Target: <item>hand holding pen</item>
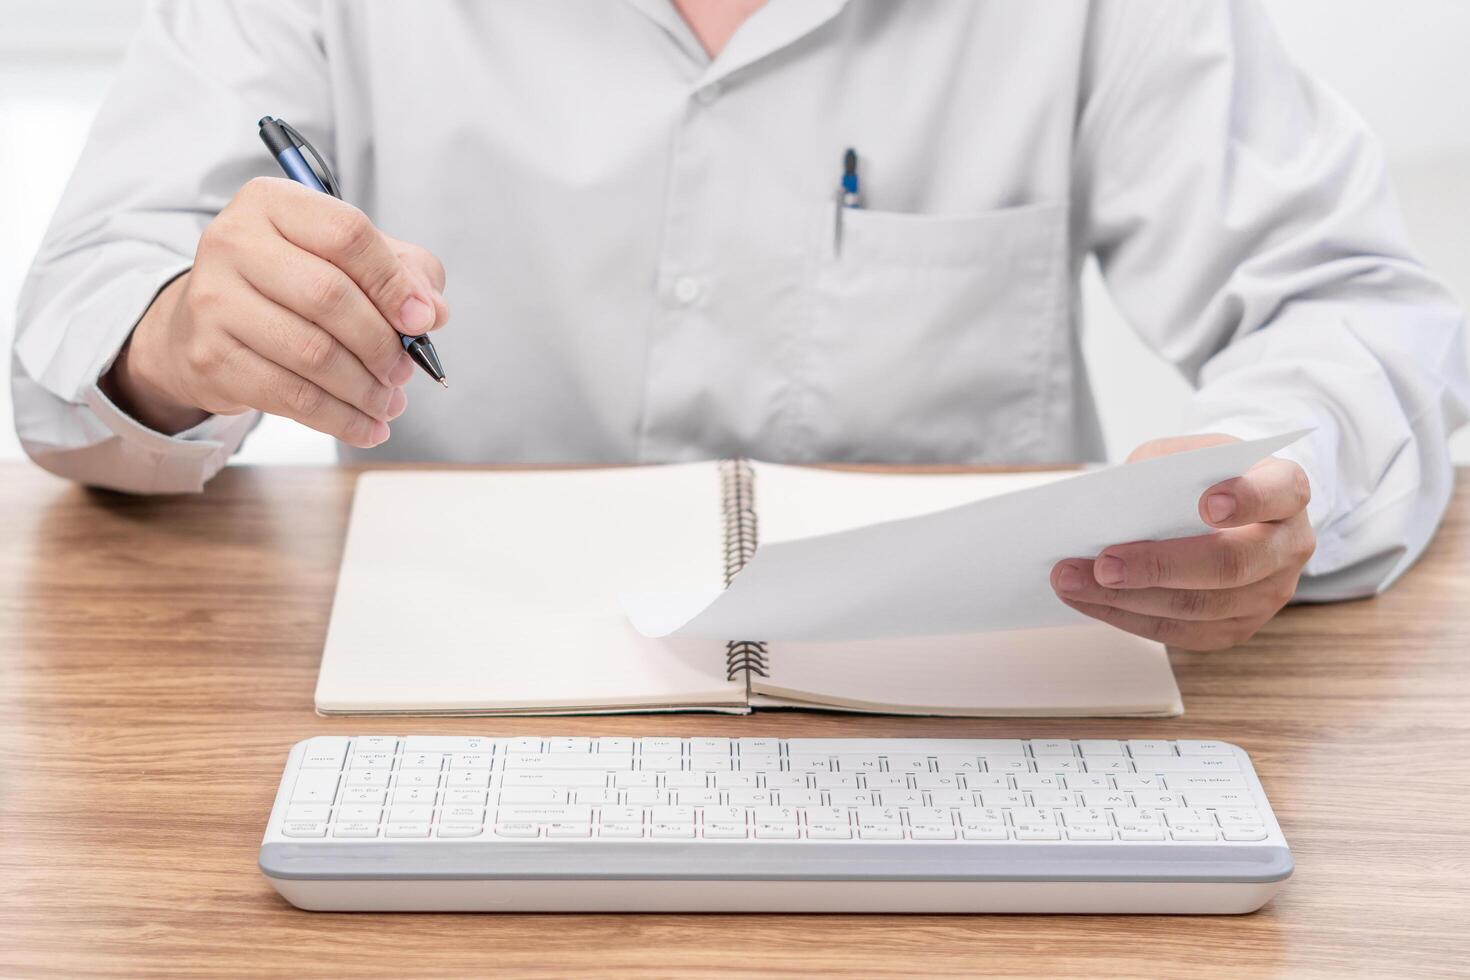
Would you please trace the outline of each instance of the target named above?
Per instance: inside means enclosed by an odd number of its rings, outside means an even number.
[[[407,407],[404,387],[417,368],[400,335],[416,337],[445,324],[449,314],[443,299],[444,269],[427,250],[383,235],[359,209],[295,181],[259,177],[244,186],[202,232],[191,269],[159,293],[103,382],[103,390],[143,424],[166,433],[183,431],[212,414],[236,414],[252,409],[289,417],[359,448],[377,446],[390,436],[389,423]]]

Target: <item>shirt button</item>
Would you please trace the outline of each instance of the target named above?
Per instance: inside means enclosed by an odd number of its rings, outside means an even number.
[[[695,100],[704,106],[712,105],[720,96],[722,92],[722,86],[717,81],[701,88],[695,92]]]
[[[691,304],[697,300],[701,292],[701,286],[697,279],[687,276],[682,276],[675,280],[673,287],[673,295],[676,301],[685,305]]]

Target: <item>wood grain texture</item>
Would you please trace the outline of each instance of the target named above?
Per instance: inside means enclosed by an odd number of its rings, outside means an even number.
[[[1426,557],[1387,595],[1365,602],[1289,609],[1248,646],[1228,653],[1173,655],[1188,713],[1175,720],[992,721],[772,713],[743,718],[692,715],[572,719],[325,719],[312,713],[312,693],[343,537],[353,472],[327,468],[227,469],[201,497],[143,499],[86,491],[16,463],[0,469],[0,910],[0,975],[13,976],[332,974],[403,976],[508,974],[580,977],[601,973],[645,977],[859,974],[872,977],[988,974],[1098,977],[1465,976],[1470,966],[1470,779],[1470,474],[1462,473],[1452,511]],[[288,746],[306,736],[370,730],[502,734],[522,733],[867,736],[1219,737],[1250,750],[1297,858],[1297,874],[1274,904],[1251,917],[338,915],[300,912],[279,899],[255,866],[258,844]]]

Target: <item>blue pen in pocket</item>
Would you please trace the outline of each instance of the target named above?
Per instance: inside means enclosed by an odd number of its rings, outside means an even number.
[[[846,209],[862,207],[861,192],[858,171],[858,158],[854,148],[848,148],[843,155],[843,171],[837,196],[836,221],[834,232],[834,253],[840,254],[841,248],[843,213]]]

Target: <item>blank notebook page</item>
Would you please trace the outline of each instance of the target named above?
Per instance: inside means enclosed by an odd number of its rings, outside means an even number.
[[[372,472],[360,477],[317,690],[320,711],[467,711],[730,705],[744,705],[744,684],[725,680],[723,644],[706,640],[671,643],[644,638],[630,626],[615,596],[631,580],[663,589],[722,582],[723,529],[718,464],[702,463],[673,466],[531,472]]]

